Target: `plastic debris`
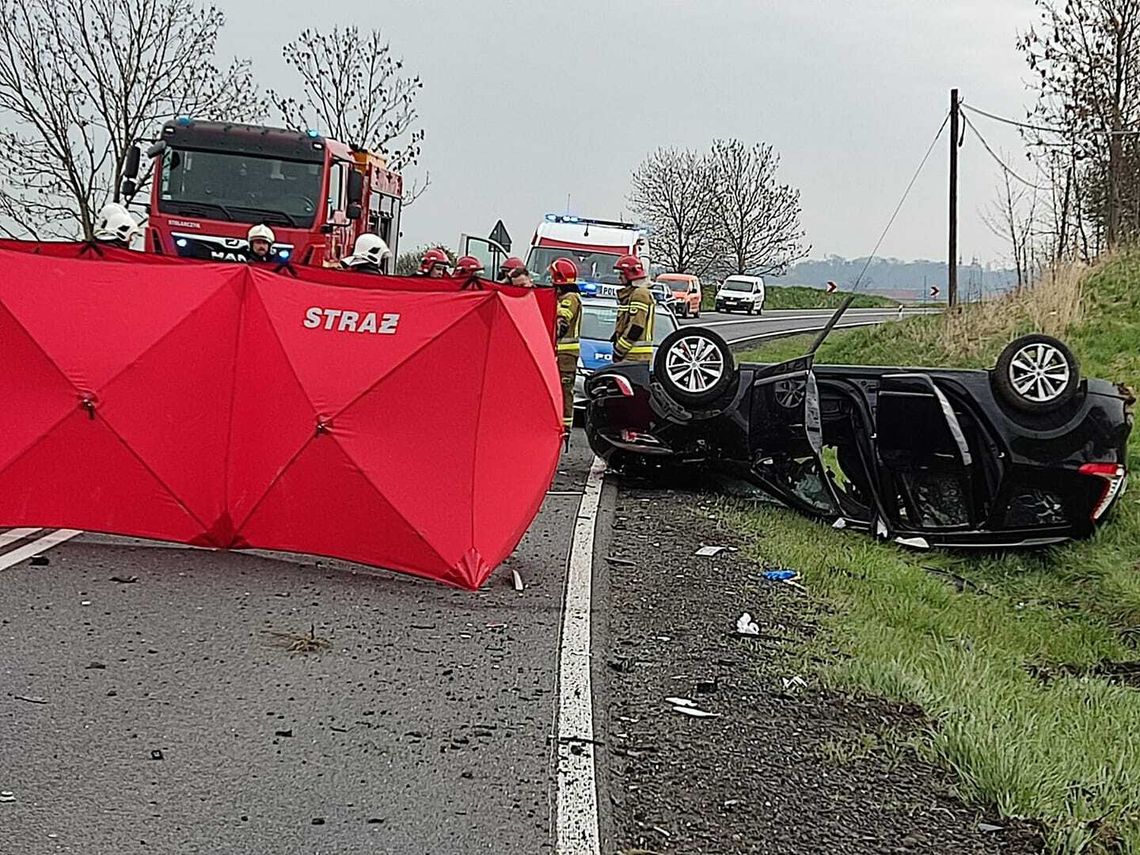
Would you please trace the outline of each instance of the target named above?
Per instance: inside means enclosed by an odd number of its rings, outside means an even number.
[[[752,618],[751,613],[744,613],[737,621],[736,626],[737,632],[742,635],[749,635],[754,636],[759,635],[759,626]]]
[[[674,706],[691,707],[695,706],[694,702],[686,698],[670,697],[665,698],[665,702]]]
[[[1002,826],[981,822],[978,826],[978,831],[985,833],[990,833],[1003,831],[1006,829]]]
[[[835,520],[832,527],[837,530],[844,530],[847,526],[846,520],[841,517]]]
[[[698,549],[695,553],[696,556],[705,557],[711,557],[719,555],[722,552],[727,548],[723,546],[705,546]]]
[[[512,569],[513,584],[515,591],[520,592],[524,591],[524,584],[521,575],[517,569]]]
[[[150,752],[150,756],[152,760],[164,760],[164,755],[161,750],[155,749]]]
[[[790,691],[794,688],[798,689],[807,687],[806,681],[801,677],[797,675],[790,678],[782,678],[783,687],[785,691]]]
[[[764,580],[773,581],[782,581],[787,582],[795,579],[799,576],[798,571],[786,569],[764,571],[763,575]]]
[[[675,712],[694,718],[709,718],[720,717],[719,714],[713,713],[690,706],[675,706],[671,709]]]
[[[121,584],[132,584],[138,582],[138,577],[131,575],[133,576],[114,576],[109,579],[113,582]]]
[[[719,686],[718,680],[714,678],[712,679],[705,679],[697,681],[696,688],[698,694],[710,694],[714,693],[718,690]]]
[[[10,791],[0,791],[0,803],[11,802],[15,802],[15,795]]]
[[[46,557],[42,556],[36,556],[31,559],[30,564],[32,566],[38,567],[43,566],[47,566],[50,564],[50,560]]]
[[[47,704],[48,702],[46,698],[35,696],[28,696],[17,695],[13,696],[15,700],[36,704]]]

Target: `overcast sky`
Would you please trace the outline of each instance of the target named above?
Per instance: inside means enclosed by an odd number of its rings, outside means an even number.
[[[948,109],[949,88],[959,86],[964,100],[989,111],[1020,118],[1030,101],[1023,58],[1015,49],[1016,36],[1034,22],[1033,0],[497,0],[402,0],[341,4],[294,0],[215,0],[228,16],[220,54],[248,56],[264,86],[295,87],[279,49],[302,28],[352,24],[383,29],[408,68],[425,81],[418,104],[426,139],[418,175],[431,171],[431,189],[404,214],[402,249],[432,240],[454,246],[461,231],[486,235],[500,216],[522,251],[544,212],[565,210],[610,219],[625,212],[630,173],[655,146],[706,147],[715,136],[772,143],[782,157],[781,178],[802,191],[803,221],[814,256],[868,254]],[[947,149],[945,135],[880,252],[888,257],[945,259]],[[969,135],[961,153],[960,252],[965,259],[1002,260],[1008,251],[980,219],[994,197],[1000,171]],[[1015,130],[979,119],[979,130],[1024,170],[1021,146]]]

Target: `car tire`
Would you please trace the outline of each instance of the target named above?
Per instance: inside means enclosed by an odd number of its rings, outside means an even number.
[[[1033,414],[1052,412],[1071,402],[1078,392],[1081,378],[1077,359],[1062,341],[1040,333],[1020,337],[1007,345],[1000,355],[991,376],[996,395],[1004,403],[1019,412]]]
[[[733,353],[723,338],[711,330],[698,327],[688,327],[671,332],[660,344],[654,357],[653,368],[654,380],[669,397],[683,406],[691,408],[708,407],[735,393],[739,382],[739,376]]]

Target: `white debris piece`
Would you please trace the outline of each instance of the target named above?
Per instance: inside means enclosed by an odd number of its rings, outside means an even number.
[[[672,711],[696,718],[710,718],[719,717],[719,714],[713,713],[693,707],[679,706],[675,706]]]
[[[723,546],[704,546],[696,551],[695,555],[701,557],[713,557],[720,554],[722,552],[727,548]]]
[[[695,706],[694,702],[686,698],[672,697],[666,697],[665,702],[674,706],[693,707]]]
[[[744,613],[738,620],[736,624],[737,632],[743,635],[759,635],[759,626],[752,618],[751,613]]]
[[[783,678],[782,681],[784,690],[789,691],[793,688],[806,688],[807,684],[802,677],[797,675],[790,678]]]
[[[847,526],[846,520],[841,517],[837,518],[833,524],[833,528],[837,530],[844,530]]]

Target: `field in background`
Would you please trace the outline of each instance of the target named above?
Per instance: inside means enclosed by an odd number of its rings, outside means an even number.
[[[932,722],[918,749],[955,772],[965,799],[997,805],[1004,815],[1039,819],[1055,853],[1140,852],[1140,509],[1140,495],[1128,491],[1109,522],[1094,539],[1044,551],[1010,553],[980,558],[941,553],[919,554],[853,534],[834,531],[777,508],[755,508],[726,500],[719,515],[723,524],[752,534],[754,556],[768,564],[800,570],[823,629],[805,660],[819,662],[825,683],[920,704]],[[948,313],[835,334],[821,348],[819,362],[990,367],[1007,341],[1025,332],[1042,331],[1065,338],[1081,361],[1082,372],[1140,388],[1140,254],[1114,258],[1089,271],[1070,267],[1051,274],[1027,293]],[[785,338],[741,357],[772,362],[802,354],[805,341]],[[1140,433],[1136,431],[1128,448],[1131,471],[1140,471]]]
[[[829,293],[823,290],[804,286],[771,286],[766,287],[765,308],[776,309],[833,309],[838,307],[849,294],[841,291]],[[851,308],[898,308],[899,302],[888,298],[867,294],[859,294],[854,301]]]

